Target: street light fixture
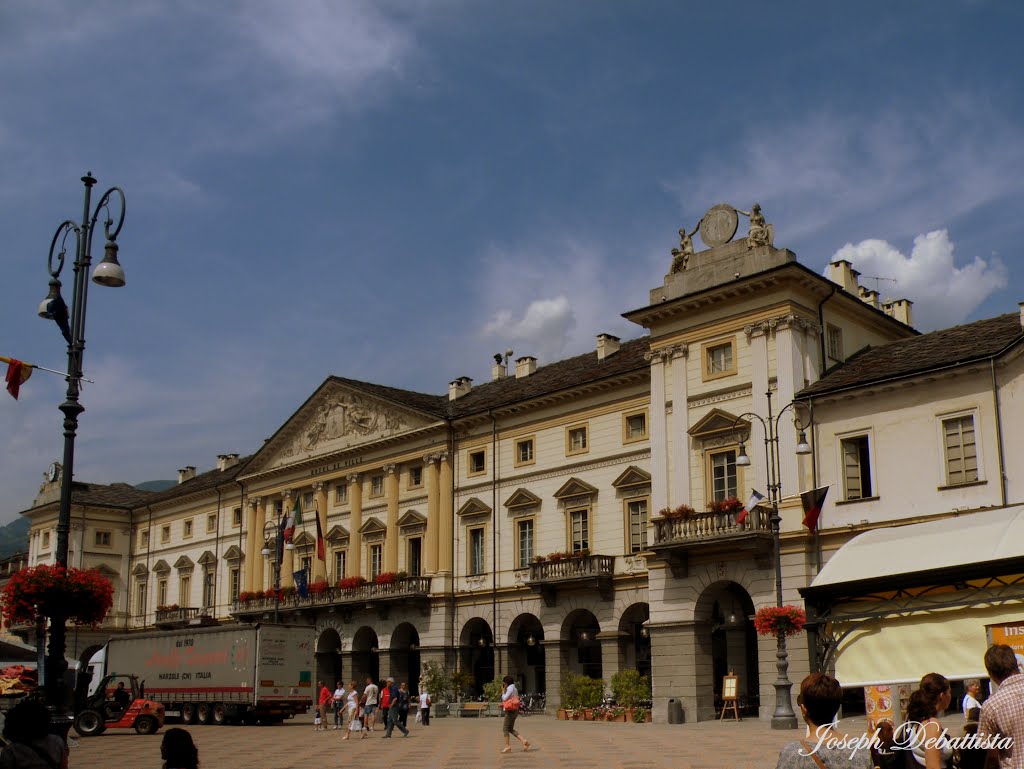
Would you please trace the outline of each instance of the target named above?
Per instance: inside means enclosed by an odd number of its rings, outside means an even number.
[[[270,558],[272,554],[271,547],[272,540],[275,546],[275,551],[273,563],[274,569],[274,623],[277,624],[279,620],[280,577],[283,554],[280,520],[280,514],[277,521],[267,521],[264,527],[264,545],[260,553],[264,556]]]
[[[80,225],[69,219],[61,223],[54,234],[48,257],[49,292],[37,311],[41,318],[55,320],[66,340],[68,360],[66,401],[59,406],[64,415],[64,446],[55,556],[58,565],[66,568],[68,560],[75,441],[79,416],[84,410],[79,398],[85,340],[85,324],[88,288],[87,276],[92,260],[92,239],[101,210],[107,213],[103,226],[107,241],[104,258],[93,273],[92,281],[111,288],[125,285],[125,276],[117,258],[118,246],[115,240],[123,225],[125,214],[125,196],[121,187],[112,187],[103,194],[93,211],[91,207],[91,190],[97,181],[89,172],[81,180],[85,188],[82,220]],[[66,671],[66,615],[50,616],[49,643],[45,666],[45,691],[53,731],[65,737],[72,721],[65,708],[70,696],[64,680]],[[60,293],[61,283],[59,278],[65,262],[68,241],[73,233],[75,242],[74,277],[71,307],[67,306]],[[115,225],[110,206],[114,196],[118,199],[119,214]]]
[[[751,466],[751,461],[744,446],[750,437],[750,426],[748,420],[755,420],[763,426],[768,475],[768,486],[771,509],[770,522],[773,536],[776,595],[777,606],[783,606],[780,532],[781,518],[779,511],[781,490],[779,422],[787,411],[792,410],[793,423],[798,433],[796,451],[797,456],[811,454],[811,448],[807,441],[806,431],[812,424],[809,406],[803,402],[794,400],[784,406],[776,415],[772,411],[772,391],[766,393],[767,401],[767,418],[748,412],[737,417],[732,427],[738,446],[736,466]],[[777,665],[778,677],[774,683],[776,694],[776,702],[771,724],[773,729],[796,729],[798,724],[791,702],[791,691],[792,683],[788,678],[788,656],[785,634],[780,632],[777,636]],[[806,420],[801,417],[800,408],[806,410]]]

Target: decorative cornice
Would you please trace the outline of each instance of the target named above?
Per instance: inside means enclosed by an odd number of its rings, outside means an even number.
[[[324,488],[325,484],[321,481],[315,481],[312,486],[314,492],[321,492]]]
[[[723,393],[716,394],[689,400],[687,404],[689,408],[695,408],[716,403],[752,396],[752,387],[745,388]]]
[[[821,328],[815,323],[794,313],[791,313],[762,321],[758,323],[745,326],[743,331],[749,339],[760,335],[771,336],[781,329],[798,329],[817,334],[821,334]]]
[[[394,475],[398,466],[392,462],[391,464],[387,464],[383,466],[384,473],[389,476]]]
[[[644,359],[649,362],[665,363],[678,357],[686,357],[688,353],[688,345],[684,343],[680,343],[650,351],[644,354]]]
[[[360,479],[360,473],[353,473],[344,477],[348,483],[353,485],[359,483]]]

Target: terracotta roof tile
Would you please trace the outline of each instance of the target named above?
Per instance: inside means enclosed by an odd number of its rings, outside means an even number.
[[[946,367],[964,364],[993,356],[1011,344],[1024,339],[1020,313],[1011,313],[896,341],[879,347],[866,348],[831,370],[822,378],[799,393],[797,397],[809,397],[846,389],[864,386],[888,379],[911,376]]]

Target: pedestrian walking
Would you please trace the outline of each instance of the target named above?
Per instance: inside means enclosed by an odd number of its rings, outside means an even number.
[[[363,699],[362,706],[365,720],[364,725],[365,730],[372,732],[375,720],[375,712],[377,708],[379,692],[379,688],[373,681],[372,677],[367,677],[366,682],[367,684],[363,691]]]
[[[318,681],[318,699],[317,710],[315,718],[315,731],[327,730],[327,713],[333,700],[330,690],[326,686],[322,681]]]
[[[402,682],[398,688],[398,699],[396,704],[398,709],[398,722],[401,727],[407,728],[407,722],[410,705],[410,693],[406,682]]]
[[[358,720],[359,698],[359,693],[357,688],[356,681],[352,680],[349,689],[345,696],[345,733],[342,739],[348,740],[352,732],[357,730],[360,725]]]
[[[417,720],[424,726],[429,726],[429,721],[431,701],[429,693],[425,688],[421,688],[419,695],[419,717]]]
[[[402,732],[404,737],[408,737],[411,733],[400,721],[399,701],[400,697],[400,689],[395,683],[393,678],[389,676],[387,688],[382,693],[382,698],[385,694],[389,703],[388,713],[384,738],[390,738],[393,730],[396,726]]]
[[[531,744],[515,730],[514,725],[519,713],[519,696],[512,676],[506,675],[502,681],[506,688],[501,699],[504,712],[502,731],[504,742],[502,753],[511,753],[510,737],[514,736],[523,746],[524,751],[529,750]]]
[[[336,684],[336,688],[333,694],[332,700],[334,717],[334,730],[341,730],[344,726],[345,700],[345,692],[343,682],[339,680]]]
[[[380,685],[379,700],[379,722],[383,724],[386,728],[389,722],[388,714],[392,703],[392,698],[394,682],[394,677],[389,677]]]
[[[929,673],[922,678],[918,690],[912,693],[907,709],[907,722],[906,727],[910,729],[910,735],[902,735],[903,740],[912,735],[910,754],[918,766],[928,769],[947,769],[952,766],[953,747],[938,719],[951,703],[951,689],[948,680],[939,673]]]

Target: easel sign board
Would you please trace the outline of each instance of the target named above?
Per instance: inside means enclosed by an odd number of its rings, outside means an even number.
[[[723,677],[722,696],[722,700],[733,701],[738,699],[738,676],[734,675],[727,675]]]

